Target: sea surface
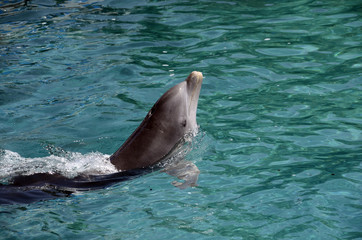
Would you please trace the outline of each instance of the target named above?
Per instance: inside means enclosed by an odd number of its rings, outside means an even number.
[[[200,129],[186,158],[201,170],[197,187],[181,190],[170,184],[176,179],[160,171],[102,189],[75,193],[71,196],[25,204],[0,205],[0,239],[248,239],[362,239],[362,0],[306,0],[284,1],[265,0],[223,1],[158,1],[34,0],[26,2],[6,0],[0,2],[0,182],[7,185],[13,176],[43,172],[60,172],[70,178],[85,173],[111,173],[115,171],[108,159],[137,127],[155,102],[167,89],[182,81],[194,70],[203,72],[204,79],[200,97],[197,118]]]

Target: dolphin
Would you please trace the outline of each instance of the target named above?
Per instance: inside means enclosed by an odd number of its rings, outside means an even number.
[[[158,99],[139,126],[116,152],[111,155],[110,161],[118,171],[117,173],[105,175],[96,175],[80,176],[70,179],[56,173],[39,173],[28,176],[18,176],[13,178],[10,184],[0,184],[0,204],[25,203],[67,196],[76,191],[82,191],[106,187],[112,184],[134,178],[153,171],[162,160],[168,159],[174,152],[185,140],[187,136],[196,134],[198,129],[196,119],[196,115],[198,103],[203,77],[201,72],[193,71],[184,81],[171,88]],[[173,181],[172,184],[181,189],[196,185],[200,171],[191,161],[179,160],[165,165],[163,171],[184,181],[182,182]]]

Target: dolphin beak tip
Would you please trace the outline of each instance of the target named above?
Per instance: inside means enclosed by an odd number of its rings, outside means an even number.
[[[203,77],[203,76],[202,72],[194,71],[190,74],[193,76],[199,78],[197,79],[202,79]]]

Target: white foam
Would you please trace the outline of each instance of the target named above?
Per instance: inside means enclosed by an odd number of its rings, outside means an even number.
[[[1,182],[7,181],[14,176],[23,175],[29,175],[37,173],[59,173],[70,178],[85,174],[108,174],[118,172],[114,166],[109,160],[110,155],[104,154],[97,152],[93,152],[85,154],[82,154],[78,152],[65,152],[59,156],[57,155],[50,155],[45,157],[29,158],[22,157],[20,154],[7,150],[3,150],[0,155],[0,176]]]

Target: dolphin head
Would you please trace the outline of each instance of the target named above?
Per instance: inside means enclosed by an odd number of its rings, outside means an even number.
[[[153,108],[155,111],[151,110],[150,112],[155,112],[154,119],[159,123],[168,128],[163,131],[169,131],[173,133],[185,134],[189,132],[197,132],[197,126],[196,115],[199,97],[203,78],[202,72],[193,71],[184,81],[178,84],[167,91],[156,103]]]
[[[110,158],[112,163],[120,170],[128,170],[138,168],[142,168],[150,166],[165,157],[186,134],[191,132],[196,133],[198,128],[196,120],[196,115],[198,103],[203,77],[201,72],[194,71],[183,81],[170,89],[160,97],[148,113],[143,121],[140,125],[125,142]]]

